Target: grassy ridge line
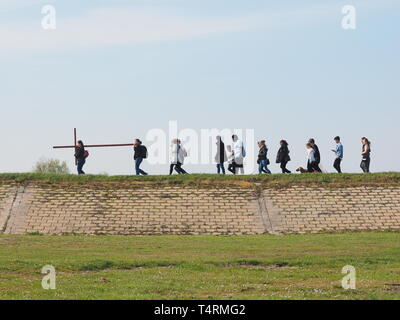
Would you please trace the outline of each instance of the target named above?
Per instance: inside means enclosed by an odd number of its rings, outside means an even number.
[[[143,176],[119,176],[87,175],[81,176],[73,175],[51,174],[21,173],[4,173],[0,174],[0,182],[9,182],[24,183],[33,182],[50,184],[63,183],[95,184],[100,183],[113,183],[136,184],[141,183],[160,185],[234,185],[245,187],[249,187],[257,185],[280,186],[294,185],[361,186],[400,185],[400,173],[396,172],[388,172],[384,173],[358,174],[297,174],[285,175],[281,174],[265,175],[227,175],[205,174],[178,175],[168,176],[163,175]]]

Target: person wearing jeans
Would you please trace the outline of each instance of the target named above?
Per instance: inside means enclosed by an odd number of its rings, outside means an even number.
[[[336,141],[336,149],[331,151],[334,152],[336,157],[334,162],[333,166],[337,171],[338,173],[342,173],[341,168],[341,162],[343,158],[343,146],[342,144],[339,136],[336,136],[334,139],[335,143]]]
[[[147,158],[147,149],[143,144],[142,146],[142,141],[138,139],[135,139],[134,144],[134,155],[135,167],[136,175],[148,175],[146,172],[141,169],[140,170],[140,166],[143,161],[143,159]]]
[[[225,170],[224,163],[217,163],[217,174],[221,174],[221,171],[224,176],[226,174]]]
[[[217,173],[219,174],[222,172],[225,176],[225,169],[224,164],[227,160],[227,156],[225,148],[225,145],[221,138],[221,136],[217,136],[216,138],[217,142],[216,141],[217,148],[217,152],[215,158],[217,169]]]
[[[80,139],[78,142],[78,144],[75,148],[75,153],[76,163],[77,167],[78,175],[84,175],[85,173],[83,170],[83,166],[84,166],[86,162],[85,153],[85,148],[83,143]]]
[[[268,152],[268,149],[264,140],[258,142],[259,149],[258,160],[259,170],[259,174],[262,174],[263,172],[269,174],[271,174],[271,172],[267,167],[269,163],[267,156]]]
[[[140,170],[140,166],[143,160],[144,159],[140,157],[135,159],[135,167],[136,175],[148,175],[148,173],[147,173],[141,169]]]
[[[77,160],[77,170],[79,175],[85,174],[85,172],[83,170],[83,166],[85,165],[86,161],[84,158],[82,159]]]

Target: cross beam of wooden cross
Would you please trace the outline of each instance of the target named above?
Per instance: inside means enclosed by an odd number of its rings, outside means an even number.
[[[87,145],[85,143],[85,148],[90,148],[107,147],[116,147],[129,146],[133,146],[133,143],[128,143],[130,144],[105,144]],[[77,145],[77,132],[75,127],[74,129],[74,145],[57,146],[53,146],[54,149],[60,149],[75,148]]]
[[[129,146],[133,146],[132,142],[131,144],[114,144],[92,145],[86,145],[85,143],[85,148],[90,148],[107,147],[116,147]],[[75,146],[53,146],[54,149],[60,149],[75,148]]]
[[[116,147],[129,146],[133,146],[133,143],[129,143],[131,144],[107,144],[89,145],[85,145],[85,148],[91,148],[110,147]],[[77,144],[77,131],[75,127],[74,129],[74,145],[58,146],[53,146],[54,149],[61,149],[76,148]],[[76,165],[77,161],[75,158],[75,163]]]

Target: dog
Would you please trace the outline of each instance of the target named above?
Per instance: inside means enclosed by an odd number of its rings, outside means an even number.
[[[300,167],[296,169],[296,172],[299,172],[303,174],[305,173],[309,173],[310,172],[302,167]]]

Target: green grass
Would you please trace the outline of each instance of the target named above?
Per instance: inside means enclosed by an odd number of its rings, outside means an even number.
[[[0,235],[0,299],[7,299],[400,299],[400,234],[392,232],[376,233],[355,233],[275,236],[271,235],[226,237],[204,236],[77,236]],[[41,286],[41,268],[49,263],[57,269],[57,290],[43,290]],[[357,290],[345,290],[341,288],[341,268],[346,265],[353,265],[357,272]]]
[[[236,184],[242,186],[253,187],[257,184],[273,186],[285,186],[295,184],[309,184],[339,186],[366,185],[372,185],[391,184],[400,185],[400,173],[394,172],[388,172],[384,173],[360,174],[298,174],[284,175],[280,174],[266,175],[224,175],[202,174],[163,176],[158,175],[150,176],[116,176],[88,175],[80,176],[74,175],[52,174],[20,173],[6,173],[0,174],[0,183],[12,181],[19,183],[33,182],[50,184],[55,183],[77,183],[82,184],[111,183],[122,184],[149,183],[157,185],[171,184],[194,185]]]

